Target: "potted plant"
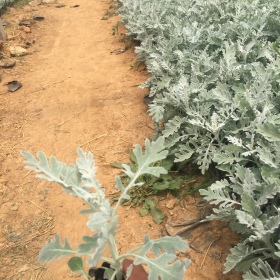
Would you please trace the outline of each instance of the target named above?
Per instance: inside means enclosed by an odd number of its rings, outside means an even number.
[[[159,176],[166,173],[165,168],[158,166],[153,166],[153,164],[164,159],[167,155],[167,151],[164,146],[164,138],[160,137],[155,142],[145,141],[145,150],[143,153],[141,147],[137,144],[133,152],[137,161],[138,168],[134,173],[129,166],[123,163],[123,170],[130,180],[127,186],[123,185],[119,176],[116,176],[116,187],[120,190],[121,194],[115,206],[111,207],[109,199],[106,198],[104,190],[96,177],[96,167],[94,163],[92,152],[86,153],[78,148],[78,157],[76,161],[76,165],[71,164],[68,166],[64,163],[60,162],[53,156],[48,160],[45,154],[42,151],[37,154],[38,159],[30,153],[25,151],[21,151],[28,169],[35,171],[38,177],[49,181],[53,181],[59,183],[65,192],[83,200],[89,209],[82,210],[80,214],[89,214],[89,219],[86,225],[92,231],[92,235],[82,237],[83,242],[79,244],[76,250],[71,246],[66,237],[63,245],[59,235],[55,235],[54,240],[48,242],[42,249],[39,255],[39,262],[48,262],[55,259],[71,255],[76,255],[67,262],[72,271],[79,271],[88,280],[89,274],[84,267],[82,256],[87,258],[87,264],[89,268],[95,267],[101,261],[109,263],[103,267],[108,279],[115,279],[119,280],[123,279],[122,263],[124,259],[133,258],[133,263],[129,268],[125,277],[129,277],[132,271],[133,265],[147,264],[149,274],[148,279],[153,280],[160,278],[162,280],[175,280],[182,279],[185,271],[190,262],[188,259],[181,260],[177,260],[176,251],[183,252],[188,248],[188,244],[179,237],[173,237],[167,236],[152,241],[149,236],[145,236],[144,243],[120,255],[117,246],[115,237],[116,237],[118,225],[118,218],[117,211],[122,201],[129,198],[129,190],[134,187],[143,185],[138,180],[141,175],[148,174]],[[104,255],[104,250],[107,245],[111,253],[109,257]],[[152,252],[154,257],[147,253]]]

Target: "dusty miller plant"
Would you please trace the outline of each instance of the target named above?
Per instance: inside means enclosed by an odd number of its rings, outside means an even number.
[[[280,197],[280,153],[280,57],[279,53],[280,17],[279,0],[238,0],[234,1],[222,0],[183,0],[119,0],[123,3],[120,12],[129,33],[142,43],[136,50],[140,59],[144,60],[151,75],[143,86],[150,88],[150,95],[155,97],[153,102],[149,107],[149,111],[158,127],[158,134],[166,137],[166,146],[177,162],[197,162],[203,174],[212,164],[221,170],[224,178],[200,193],[215,206],[215,213],[208,218],[228,221],[230,226],[241,235],[241,241],[232,250],[225,264],[225,273],[234,268],[244,272],[244,279],[279,279],[280,255],[279,249]]]
[[[0,11],[1,13],[1,9],[2,9],[14,3],[16,1],[14,0],[0,0]]]
[[[229,142],[233,143],[228,137],[244,138],[248,123],[258,116],[254,109],[261,113],[265,107],[274,106],[279,110],[279,80],[279,56],[274,50],[271,43],[276,42],[280,34],[280,12],[278,8],[278,1],[252,0],[241,1],[213,0],[208,1],[200,0],[195,1],[163,0],[159,1],[139,0],[128,0],[122,1],[120,12],[130,34],[134,34],[141,44],[136,50],[140,58],[147,63],[148,70],[152,75],[144,85],[150,89],[150,94],[156,97],[148,109],[157,124],[163,124],[160,131],[167,139],[166,145],[175,156],[178,162],[190,160],[195,161],[204,173],[213,162],[213,157],[221,152],[223,146]]]
[[[78,157],[75,165],[70,164],[68,167],[65,163],[60,162],[53,156],[48,160],[43,152],[38,153],[38,159],[34,157],[31,153],[24,151],[21,152],[25,159],[26,167],[36,172],[38,178],[56,182],[60,184],[65,192],[83,200],[89,208],[81,211],[81,214],[89,214],[89,219],[86,225],[93,233],[91,236],[82,236],[83,242],[79,244],[76,250],[71,246],[66,237],[63,245],[60,236],[56,235],[54,240],[46,244],[40,252],[39,257],[39,262],[46,262],[70,255],[76,255],[69,260],[68,264],[71,270],[80,271],[87,280],[88,275],[84,268],[81,256],[87,257],[87,266],[94,267],[102,260],[110,263],[112,269],[107,269],[107,275],[110,275],[110,279],[122,279],[122,261],[126,258],[133,258],[135,265],[146,263],[149,270],[149,279],[153,280],[159,277],[163,280],[182,279],[185,271],[190,262],[186,259],[182,261],[176,260],[176,250],[183,253],[189,246],[179,237],[164,237],[159,239],[153,240],[146,236],[143,244],[121,255],[119,253],[115,239],[118,227],[118,218],[117,211],[122,200],[129,199],[128,191],[135,186],[139,186],[143,183],[136,182],[139,177],[144,174],[149,174],[157,176],[167,173],[164,168],[157,166],[153,166],[154,163],[165,158],[167,154],[164,145],[164,139],[160,137],[157,141],[153,142],[146,140],[144,153],[138,144],[133,151],[137,162],[138,168],[134,173],[128,165],[123,164],[124,171],[131,180],[127,186],[123,185],[119,176],[116,177],[116,187],[120,190],[121,195],[115,207],[111,208],[109,200],[105,196],[104,190],[101,186],[96,177],[96,168],[94,162],[92,153],[86,153],[78,148]],[[110,251],[110,257],[104,257],[104,250],[107,245]],[[151,251],[155,257],[147,256]]]

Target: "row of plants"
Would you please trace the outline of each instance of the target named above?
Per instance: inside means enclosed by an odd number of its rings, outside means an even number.
[[[4,9],[8,6],[9,6],[15,2],[17,1],[15,0],[0,0],[0,15],[2,14]]]
[[[141,87],[148,87],[153,101],[149,106],[149,112],[155,122],[157,135],[163,136],[170,155],[175,157],[176,162],[184,163],[193,162],[197,164],[203,174],[212,166],[220,170],[220,180],[200,192],[203,197],[215,206],[214,213],[208,219],[217,219],[229,222],[230,227],[240,234],[240,242],[232,249],[225,264],[225,273],[233,269],[243,272],[243,279],[280,279],[280,228],[280,113],[280,68],[279,47],[280,17],[279,0],[238,0],[234,1],[222,0],[118,0],[121,4],[119,12],[127,29],[127,33],[141,43],[136,48],[139,60],[144,61],[151,76]]]

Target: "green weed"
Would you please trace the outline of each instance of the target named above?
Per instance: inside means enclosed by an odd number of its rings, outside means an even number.
[[[158,204],[160,200],[165,198],[168,193],[172,194],[174,196],[179,198],[179,204],[186,195],[194,195],[199,189],[208,187],[214,180],[216,178],[213,173],[208,172],[206,175],[202,176],[197,166],[191,164],[182,166],[174,163],[174,157],[167,157],[167,158],[154,164],[154,166],[162,167],[167,170],[168,173],[157,177],[147,174],[142,175],[138,180],[145,183],[138,187],[131,189],[129,193],[130,199],[122,202],[124,203],[121,204],[135,208],[136,207],[140,207],[139,212],[141,216],[145,216],[150,213],[154,221],[158,224],[162,223],[165,217],[164,213],[159,209]],[[131,151],[130,156],[131,162],[128,164],[133,172],[138,169],[138,164],[133,153]],[[110,165],[113,167],[122,169],[123,167],[121,162],[115,162]],[[129,180],[128,176],[124,174],[121,178],[123,185],[127,184]],[[111,203],[117,202],[120,196],[116,196],[111,199]]]

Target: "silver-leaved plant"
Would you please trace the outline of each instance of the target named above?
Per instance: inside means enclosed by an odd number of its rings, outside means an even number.
[[[185,259],[181,261],[177,259],[176,251],[183,252],[188,248],[188,244],[179,237],[165,237],[153,240],[146,236],[143,244],[132,249],[124,254],[120,255],[117,247],[115,238],[117,233],[118,225],[118,217],[117,212],[122,200],[129,199],[129,190],[134,187],[142,185],[137,180],[142,174],[151,174],[155,176],[159,176],[167,171],[163,168],[152,164],[165,158],[167,154],[164,144],[164,138],[160,137],[155,142],[145,141],[145,149],[144,153],[138,144],[133,151],[137,161],[138,170],[133,172],[128,165],[123,164],[124,171],[131,180],[127,186],[123,185],[119,176],[116,176],[116,187],[120,190],[121,194],[116,206],[112,208],[108,199],[106,198],[104,190],[96,177],[96,169],[92,152],[86,153],[78,148],[78,158],[75,165],[70,164],[68,167],[65,163],[60,162],[53,156],[48,160],[45,154],[40,151],[37,155],[38,159],[34,157],[31,153],[25,151],[21,151],[27,165],[26,168],[36,172],[38,178],[56,182],[60,184],[65,192],[83,200],[89,208],[80,212],[82,214],[89,214],[89,219],[86,225],[92,231],[92,235],[82,237],[83,242],[79,244],[76,250],[71,246],[66,237],[63,246],[60,235],[56,235],[54,240],[47,243],[40,252],[39,257],[39,262],[47,262],[67,256],[76,255],[67,262],[72,271],[79,271],[88,280],[88,274],[84,268],[82,257],[86,257],[88,267],[94,267],[101,261],[109,262],[111,266],[106,272],[110,279],[122,279],[122,263],[125,258],[133,258],[133,265],[146,264],[150,273],[148,279],[175,280],[182,279],[185,271],[191,260]],[[108,246],[110,253],[110,258],[104,255],[105,246]],[[152,252],[154,257],[150,257],[149,252]],[[130,267],[128,274],[132,272],[132,267]]]
[[[232,248],[225,264],[225,272],[235,269],[243,272],[243,280],[265,280],[279,279],[280,255],[279,239],[280,235],[280,52],[280,17],[279,0],[207,0],[186,1],[176,0],[119,0],[122,4],[119,10],[123,22],[129,35],[139,41],[135,49],[139,59],[145,62],[150,75],[142,87],[148,87],[150,96],[154,100],[149,106],[149,113],[153,117],[157,129],[156,133],[165,137],[165,144],[175,161],[184,164],[188,162],[196,163],[203,173],[215,165],[222,177],[207,189],[201,189],[200,194],[215,207],[212,215],[207,219],[217,219],[229,222],[230,227],[240,234],[240,243]]]

